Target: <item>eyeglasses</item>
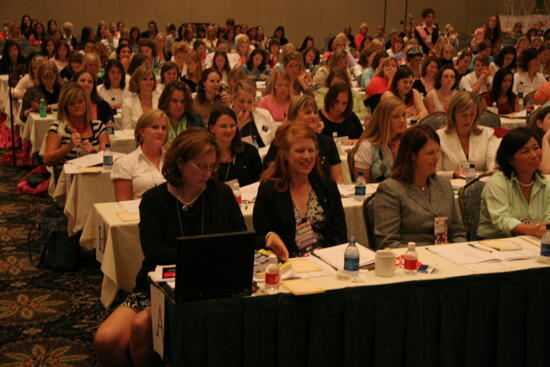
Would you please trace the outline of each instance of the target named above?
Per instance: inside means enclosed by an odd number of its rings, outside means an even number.
[[[218,168],[218,166],[217,164],[213,165],[201,164],[197,164],[191,161],[188,162],[194,167],[200,170],[204,173],[211,173],[215,172]]]

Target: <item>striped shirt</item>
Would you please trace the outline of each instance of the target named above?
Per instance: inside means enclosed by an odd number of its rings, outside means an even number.
[[[70,143],[72,139],[71,136],[73,132],[68,123],[58,120],[52,123],[49,128],[49,132],[55,133],[59,135],[61,139],[61,146],[65,145]],[[92,132],[92,136],[87,138],[82,139],[88,139],[92,146],[99,148],[99,138],[103,133],[107,133],[105,127],[102,121],[96,120],[91,121]],[[69,151],[65,157],[65,160],[70,160],[86,154],[84,149],[79,148],[75,147],[70,151]]]

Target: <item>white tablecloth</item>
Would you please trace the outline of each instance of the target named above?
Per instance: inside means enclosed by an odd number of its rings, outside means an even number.
[[[115,197],[114,186],[110,178],[110,171],[102,170],[102,173],[85,173],[67,174],[64,168],[56,186],[53,195],[54,200],[64,207],[64,212],[68,219],[68,226],[67,230],[70,235],[73,235],[84,228],[84,225],[92,207],[97,203],[111,202],[115,201]]]
[[[2,111],[9,114],[9,91],[8,82],[9,76],[7,75],[0,75],[0,111]]]
[[[45,117],[40,117],[39,113],[31,112],[27,118],[27,122],[23,124],[23,128],[21,134],[21,138],[25,141],[30,141],[32,145],[31,155],[40,152],[44,139],[50,127],[51,123],[55,121],[55,116],[50,113]]]

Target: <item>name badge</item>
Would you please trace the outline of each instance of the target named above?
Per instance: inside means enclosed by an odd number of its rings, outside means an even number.
[[[441,244],[448,243],[448,217],[435,217],[434,220],[434,243],[437,244]]]
[[[296,227],[296,234],[295,239],[298,249],[299,254],[302,256],[312,251],[314,247],[317,242],[317,240],[310,222],[306,221]]]

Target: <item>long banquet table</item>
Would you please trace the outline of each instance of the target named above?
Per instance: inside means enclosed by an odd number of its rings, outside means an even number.
[[[365,283],[352,283],[331,277],[312,279],[325,293],[298,297],[287,293],[268,296],[208,300],[176,304],[153,284],[152,289],[155,339],[160,341],[165,359],[173,366],[333,366],[515,366],[550,366],[550,355],[546,349],[550,340],[550,293],[550,268],[534,260],[515,261],[511,269],[496,272],[476,273],[441,258],[424,248],[418,248],[419,260],[437,267],[433,274],[406,275],[399,269],[394,278],[380,278],[369,271]]]

